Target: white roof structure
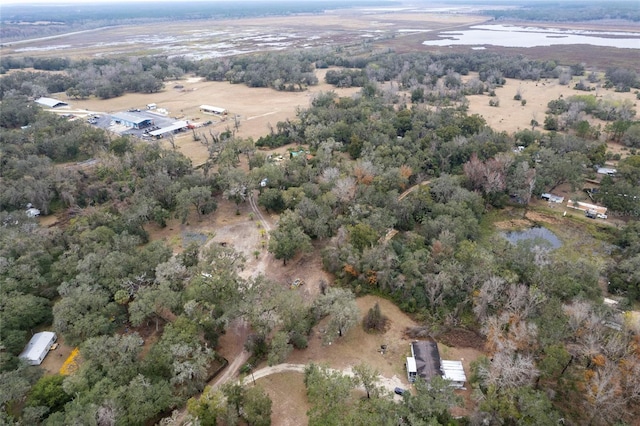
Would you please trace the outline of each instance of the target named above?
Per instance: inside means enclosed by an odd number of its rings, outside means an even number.
[[[201,105],[200,108],[200,110],[208,112],[212,112],[218,114],[222,114],[226,112],[227,110],[224,108],[207,105]]]
[[[26,210],[27,217],[33,218],[39,216],[41,212],[39,211],[41,210],[32,207]]]
[[[462,388],[467,379],[464,371],[463,366],[461,361],[441,360],[441,369],[443,373],[443,378],[452,382],[451,386],[458,388]]]
[[[23,359],[31,365],[40,365],[42,361],[57,338],[55,332],[41,332],[33,335],[23,352],[19,356],[19,358]]]
[[[37,103],[46,106],[50,108],[62,107],[63,106],[68,106],[68,104],[64,102],[60,101],[56,99],[46,97],[42,97],[34,101]]]
[[[617,169],[613,168],[602,167],[597,169],[597,173],[600,174],[610,175],[614,175],[617,173]]]
[[[161,136],[164,134],[178,130],[184,129],[184,128],[188,127],[188,122],[186,121],[179,121],[174,123],[170,126],[153,131],[149,132],[149,135],[156,137]]]
[[[407,357],[406,359],[407,367],[407,371],[411,373],[412,372],[417,372],[416,362],[414,357]]]
[[[567,207],[583,211],[587,211],[591,210],[599,214],[603,214],[603,215],[607,213],[607,208],[602,206],[598,206],[596,205],[583,202],[568,200]]]
[[[612,307],[617,307],[619,304],[619,302],[613,299],[607,298],[605,296],[604,300],[604,304],[609,306]]]

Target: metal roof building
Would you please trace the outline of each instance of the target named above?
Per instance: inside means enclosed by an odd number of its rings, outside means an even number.
[[[34,101],[41,105],[51,108],[55,108],[59,107],[68,106],[68,104],[66,103],[53,98],[43,97],[40,98]]]
[[[462,362],[460,361],[442,360],[441,363],[442,373],[442,377],[446,380],[451,381],[450,386],[454,387],[458,389],[462,389],[466,381],[466,376],[464,371]]]
[[[41,332],[33,335],[23,352],[19,356],[19,358],[24,360],[31,365],[40,365],[52,346],[58,338],[54,332]]]
[[[222,114],[226,114],[227,110],[223,108],[207,105],[200,105],[200,110],[205,113]]]
[[[150,135],[157,138],[162,137],[163,135],[168,133],[173,132],[179,131],[188,127],[188,122],[186,121],[179,121],[174,123],[170,126],[166,127],[153,131],[149,132],[149,136]]]
[[[131,127],[137,129],[139,129],[153,125],[153,120],[149,118],[143,117],[138,116],[127,112],[120,112],[111,116],[114,122],[122,124],[127,127]]]

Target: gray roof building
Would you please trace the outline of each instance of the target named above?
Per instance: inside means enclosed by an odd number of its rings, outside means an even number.
[[[55,108],[59,107],[68,106],[68,104],[66,103],[53,98],[43,97],[40,98],[34,101],[41,105],[51,108]]]

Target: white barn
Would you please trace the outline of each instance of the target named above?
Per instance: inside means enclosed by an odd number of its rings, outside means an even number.
[[[213,114],[222,115],[227,114],[227,110],[224,108],[207,105],[201,105],[200,108],[201,112],[209,114]]]
[[[56,334],[53,332],[41,332],[33,335],[23,352],[19,356],[19,358],[24,360],[31,365],[40,365],[48,353],[52,345],[56,342],[57,338]]]

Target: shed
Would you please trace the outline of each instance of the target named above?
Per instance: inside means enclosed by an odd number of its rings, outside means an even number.
[[[41,105],[51,108],[55,108],[59,107],[68,106],[68,104],[66,103],[53,98],[43,97],[40,98],[34,101]]]
[[[464,370],[463,365],[461,361],[443,360],[441,362],[442,373],[442,377],[446,380],[450,381],[450,386],[454,387],[457,389],[463,389],[466,381],[466,376]]]
[[[158,138],[162,137],[165,134],[173,132],[177,132],[187,128],[189,124],[187,121],[177,121],[170,126],[149,132],[149,135]]]
[[[19,358],[24,360],[31,365],[40,365],[49,351],[52,345],[56,342],[57,338],[55,332],[40,332],[33,335],[23,352],[19,356]]]
[[[130,127],[136,129],[141,129],[153,125],[153,120],[149,118],[143,117],[126,112],[121,112],[111,116],[112,120],[125,126]]]
[[[201,105],[200,108],[201,112],[209,114],[213,114],[222,115],[227,114],[227,110],[224,108],[207,105]]]

